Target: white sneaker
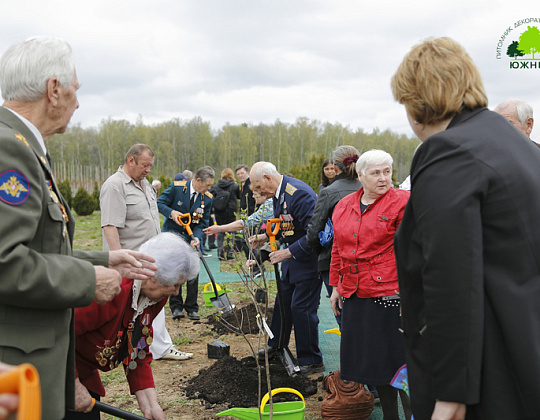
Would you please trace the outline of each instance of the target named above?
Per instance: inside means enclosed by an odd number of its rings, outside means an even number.
[[[173,346],[169,350],[161,359],[162,360],[185,360],[190,359],[193,357],[193,353],[191,353],[183,352],[177,349]]]

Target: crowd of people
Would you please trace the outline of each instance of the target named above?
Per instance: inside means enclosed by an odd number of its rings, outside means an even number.
[[[540,320],[540,200],[539,147],[530,137],[534,124],[532,108],[522,101],[507,100],[490,112],[479,71],[463,47],[450,38],[430,38],[410,49],[392,78],[391,87],[395,99],[404,106],[412,129],[421,142],[412,159],[410,175],[400,188],[393,187],[393,157],[384,150],[359,151],[352,146],[340,145],[322,165],[318,194],[303,181],[280,173],[270,161],[224,169],[217,183],[214,169],[208,166],[181,173],[157,196],[162,184],[146,180],[156,157],[149,146],[135,143],[127,152],[122,166],[102,185],[100,199],[103,251],[84,252],[73,249],[74,219],[53,177],[45,140],[64,131],[78,104],[79,83],[68,43],[57,38],[37,37],[13,45],[0,59],[0,85],[4,102],[0,110],[0,138],[4,147],[0,159],[0,273],[0,373],[26,361],[35,365],[40,375],[43,419],[99,419],[92,401],[105,395],[98,373],[123,365],[129,385],[145,418],[165,419],[153,383],[150,361],[158,359],[186,360],[194,356],[175,347],[165,325],[164,306],[168,299],[173,319],[199,320],[198,288],[199,258],[205,258],[204,237],[217,235],[217,258],[233,258],[232,249],[244,253],[254,278],[265,274],[258,248],[270,239],[261,226],[279,217],[278,248],[267,253],[270,263],[281,267],[281,295],[275,299],[270,339],[255,357],[273,356],[288,345],[293,328],[299,373],[306,375],[326,371],[319,341],[317,312],[323,283],[341,333],[340,379],[364,384],[378,394],[385,420],[399,419],[400,405],[406,419],[535,419],[540,412],[540,339],[537,331]],[[17,411],[17,396],[0,394],[0,420]],[[392,377],[406,364],[409,377],[409,390],[392,388]],[[225,241],[225,232],[235,232],[234,241]]]

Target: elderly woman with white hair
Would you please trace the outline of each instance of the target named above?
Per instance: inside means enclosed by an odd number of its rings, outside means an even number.
[[[143,415],[149,419],[166,419],[158,403],[150,363],[153,359],[148,347],[152,342],[152,321],[165,304],[169,295],[177,295],[181,284],[198,274],[200,265],[198,255],[183,238],[172,233],[162,233],[146,241],[139,250],[155,258],[158,269],[154,278],[143,280],[122,279],[121,292],[111,301],[102,306],[94,303],[87,307],[75,309],[76,359],[77,378],[76,383],[76,408],[78,412],[66,411],[66,419],[100,419],[99,411],[92,409],[92,398],[98,399],[106,394],[100,379],[99,371],[109,371],[122,364],[126,374],[131,393],[135,395]]]
[[[385,420],[399,418],[397,394],[398,390],[389,385],[396,372],[405,362],[404,340],[399,332],[400,324],[398,282],[393,243],[394,235],[401,221],[410,192],[392,188],[391,180],[393,159],[387,152],[380,150],[371,150],[361,155],[356,164],[356,171],[363,187],[342,199],[335,207],[333,215],[334,239],[331,258],[330,275],[330,284],[333,288],[331,303],[334,313],[338,315],[338,307],[342,309],[341,342],[340,358],[342,379],[376,386],[380,399]],[[407,420],[411,415],[409,399],[404,391],[399,390]]]

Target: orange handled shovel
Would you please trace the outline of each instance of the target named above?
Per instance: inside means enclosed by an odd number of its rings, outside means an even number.
[[[225,292],[218,294],[217,287],[213,276],[203,256],[203,255],[199,245],[197,249],[200,258],[206,270],[211,281],[215,296],[210,298],[210,300],[215,307],[220,313],[225,314],[231,313],[235,309],[235,305],[231,303],[230,299],[228,297]],[[191,222],[191,213],[186,213],[178,216],[178,221],[186,230],[191,239],[191,240],[195,240],[193,233],[190,226]]]
[[[37,369],[31,364],[25,363],[15,367],[11,370],[0,374],[0,393],[18,394],[19,398],[19,403],[17,413],[17,420],[41,420],[41,394],[39,376]]]
[[[273,264],[275,272],[278,297],[279,301],[280,319],[281,323],[278,348],[278,353],[281,361],[286,369],[289,376],[294,377],[301,372],[296,360],[287,346],[284,346],[284,339],[283,332],[285,328],[285,309],[283,305],[282,286],[278,264]],[[272,219],[269,219],[266,223],[266,231],[269,237],[272,251],[276,251],[277,247],[275,238],[279,231],[281,219],[279,218]],[[272,224],[274,224],[274,229],[272,229]]]

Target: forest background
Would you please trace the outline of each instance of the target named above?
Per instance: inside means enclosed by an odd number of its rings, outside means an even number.
[[[225,167],[234,168],[239,164],[251,165],[259,160],[273,162],[281,173],[289,174],[308,183],[316,192],[320,183],[322,162],[339,145],[351,145],[357,148],[361,153],[374,148],[385,150],[394,157],[394,171],[393,180],[396,186],[408,176],[411,160],[420,140],[386,130],[375,129],[372,133],[366,133],[361,128],[355,129],[336,123],[321,122],[303,117],[298,118],[294,123],[286,123],[276,120],[272,125],[258,124],[225,125],[216,131],[211,128],[211,124],[199,117],[187,120],[175,119],[155,125],[144,125],[141,118],[134,124],[124,120],[105,119],[97,128],[83,128],[79,125],[70,127],[65,134],[52,136],[46,143],[53,162],[53,170],[58,180],[70,183],[73,193],[81,187],[91,193],[123,164],[125,153],[135,143],[145,143],[155,151],[155,160],[149,180],[158,179],[162,180],[162,188],[167,188],[176,174],[186,169],[193,171],[200,167],[208,165],[216,170],[216,182]]]

